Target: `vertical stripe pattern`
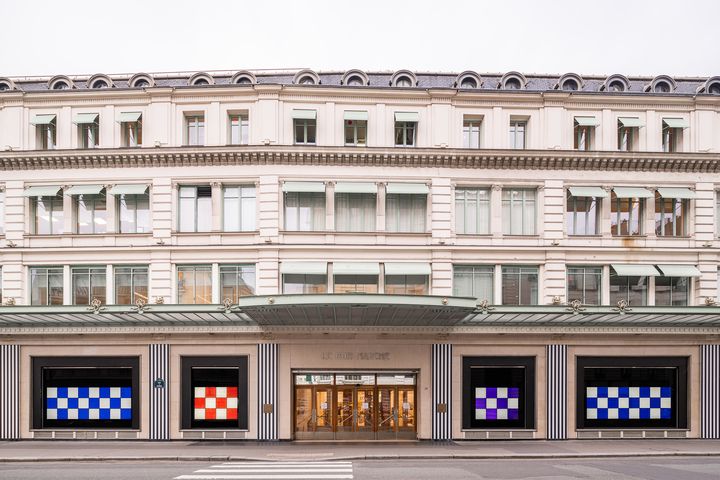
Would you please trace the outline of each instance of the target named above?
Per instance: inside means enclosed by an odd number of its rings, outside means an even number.
[[[551,440],[567,439],[567,345],[547,345],[547,438]]]
[[[150,440],[169,440],[169,344],[150,344],[149,349],[150,398]],[[154,384],[156,379],[162,379],[165,383],[164,388],[156,388]]]
[[[432,344],[432,440],[451,440],[452,436],[451,429],[451,396],[452,374],[452,345],[448,344]]]
[[[707,439],[720,439],[720,345],[702,345],[701,388],[701,437]]]
[[[19,428],[19,345],[0,345],[0,439],[20,439]]]
[[[277,410],[278,404],[277,400],[278,396],[278,344],[258,344],[258,440],[278,440],[278,422]]]

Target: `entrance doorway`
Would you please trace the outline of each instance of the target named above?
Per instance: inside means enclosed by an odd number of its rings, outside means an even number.
[[[296,439],[317,440],[382,440],[415,439],[417,430],[416,373],[295,373],[294,378],[294,433]]]

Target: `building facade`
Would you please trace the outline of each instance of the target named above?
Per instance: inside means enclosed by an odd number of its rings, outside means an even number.
[[[720,78],[527,76],[521,74],[313,72],[231,72],[0,78],[0,275],[0,438],[346,440],[540,438],[720,438],[720,308],[716,306],[720,239]]]

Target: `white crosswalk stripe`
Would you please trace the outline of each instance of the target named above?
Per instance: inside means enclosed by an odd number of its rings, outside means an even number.
[[[301,461],[282,461],[280,462],[229,462],[197,470],[191,474],[178,476],[174,480],[353,480],[353,467],[352,462],[330,461],[331,462]]]

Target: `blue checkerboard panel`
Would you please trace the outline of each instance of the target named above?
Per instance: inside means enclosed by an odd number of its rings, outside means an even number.
[[[475,418],[478,420],[517,420],[519,417],[519,388],[507,387],[477,387],[475,391],[476,402],[475,407]]]
[[[672,387],[586,387],[586,418],[594,420],[623,420],[646,419],[672,419]]]
[[[47,387],[46,392],[46,419],[51,420],[132,420],[132,387]]]

